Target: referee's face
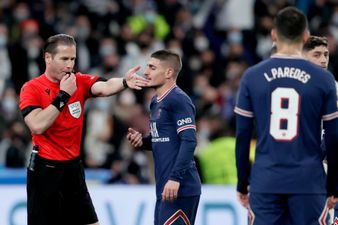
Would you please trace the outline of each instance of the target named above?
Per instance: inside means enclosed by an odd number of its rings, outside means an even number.
[[[46,71],[49,73],[47,74],[53,81],[57,82],[61,81],[62,77],[66,75],[69,72],[73,71],[74,65],[75,65],[76,53],[76,47],[73,45],[58,45],[56,53],[57,54],[53,55],[48,54],[46,57]]]

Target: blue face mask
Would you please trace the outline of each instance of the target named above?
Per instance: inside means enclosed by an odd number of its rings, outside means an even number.
[[[228,42],[231,43],[241,43],[243,38],[242,35],[242,33],[237,31],[233,31],[229,33],[228,36]]]
[[[109,45],[104,46],[100,47],[99,52],[99,54],[103,57],[113,54],[117,53],[116,52],[116,50],[113,46]]]

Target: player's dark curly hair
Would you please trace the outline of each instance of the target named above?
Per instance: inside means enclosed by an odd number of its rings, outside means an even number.
[[[316,36],[310,36],[306,42],[305,42],[303,47],[303,51],[307,52],[310,51],[319,46],[323,46],[328,47],[328,39],[326,37]]]

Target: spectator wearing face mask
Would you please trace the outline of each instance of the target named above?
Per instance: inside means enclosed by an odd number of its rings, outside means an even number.
[[[25,166],[27,157],[29,138],[29,133],[28,133],[26,128],[22,122],[17,120],[15,120],[9,124],[9,127],[7,131],[6,129],[5,137],[7,140],[8,144],[6,149],[5,150],[6,154],[5,155],[5,166],[9,168],[21,168]]]
[[[77,66],[78,70],[83,71],[89,70],[93,65],[93,63],[91,57],[96,50],[97,42],[95,41],[90,37],[92,29],[91,26],[89,19],[87,15],[80,15],[75,18],[74,36],[77,42]]]
[[[41,50],[43,42],[39,34],[39,25],[37,21],[32,19],[28,19],[21,22],[20,27],[20,41],[16,42],[10,47],[9,52],[11,63],[20,62],[20,66],[12,66],[12,75],[10,80],[16,91],[16,93],[19,93],[22,86],[25,82],[34,77],[38,74],[42,73],[44,68],[43,59],[41,56]]]
[[[30,18],[31,18],[31,11],[30,11],[28,3],[24,1],[17,1],[13,6],[9,19],[9,32],[11,39],[11,43],[14,43],[19,42],[20,38],[21,28],[21,23],[26,20]]]
[[[1,22],[0,23],[0,96],[2,95],[6,82],[10,77],[11,73],[12,64],[10,58],[9,59],[8,44],[8,29],[6,24]]]
[[[108,78],[112,76],[120,76],[117,70],[118,70],[120,63],[120,57],[117,51],[117,47],[116,43],[113,38],[108,37],[104,37],[106,38],[102,38],[99,42],[98,53],[97,62],[98,60],[98,66],[92,68],[91,73],[94,74],[101,74],[106,78]]]
[[[1,101],[1,114],[3,117],[5,121],[5,123],[9,123],[9,122],[14,120],[19,117],[18,108],[17,96],[14,89],[11,87],[7,87],[4,91]]]

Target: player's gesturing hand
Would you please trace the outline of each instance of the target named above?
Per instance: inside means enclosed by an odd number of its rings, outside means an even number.
[[[143,88],[141,87],[146,87],[148,83],[148,80],[143,77],[140,76],[135,73],[140,69],[140,66],[135,66],[126,73],[125,77],[128,87],[132,89],[140,90]]]
[[[327,207],[330,209],[334,208],[335,206],[338,202],[338,198],[333,197],[335,196],[330,196],[327,200]]]
[[[130,142],[133,147],[137,148],[142,146],[143,144],[142,138],[142,134],[139,132],[131,128],[128,128],[127,138],[129,142]]]
[[[162,200],[165,201],[173,201],[177,199],[178,192],[180,185],[180,183],[176,181],[171,180],[167,180],[169,181],[165,184],[162,194]]]
[[[76,90],[77,89],[76,82],[76,77],[74,73],[70,73],[65,75],[60,82],[60,90],[62,90],[66,92],[71,96]]]
[[[237,192],[237,196],[240,203],[243,207],[248,208],[249,206],[249,199],[248,194],[244,194],[239,192]]]

